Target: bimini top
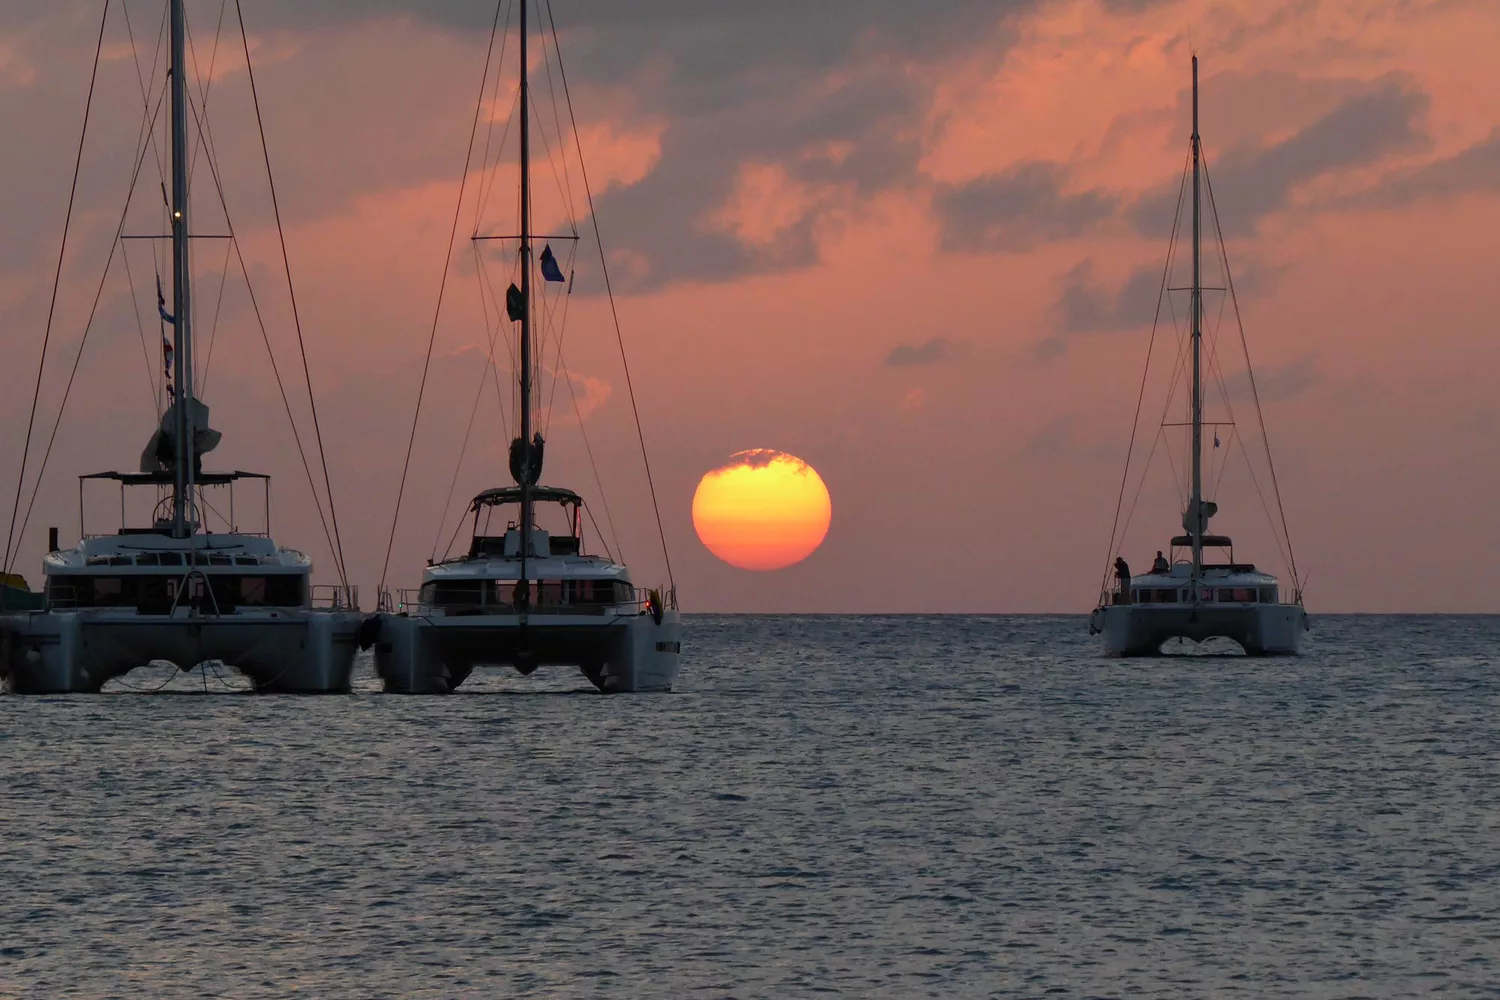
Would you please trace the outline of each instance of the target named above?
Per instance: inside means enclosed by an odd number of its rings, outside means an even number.
[[[512,503],[519,504],[522,500],[522,489],[518,486],[512,486],[487,490],[475,497],[468,508],[472,511],[476,511],[483,507],[499,506]],[[568,489],[556,487],[535,486],[530,489],[531,500],[538,502],[554,502],[563,504],[582,505],[583,501],[579,495]]]
[[[103,472],[78,476],[80,480],[104,480],[117,481],[127,486],[152,485],[171,486],[175,484],[174,472],[162,471],[136,473],[114,472]],[[200,472],[193,473],[192,480],[194,485],[201,486],[225,485],[243,479],[254,479],[263,480],[271,478],[268,474],[241,471],[227,472]]]
[[[1233,543],[1229,536],[1204,534],[1201,538],[1201,546],[1206,547],[1232,547]],[[1191,535],[1174,536],[1170,543],[1172,547],[1191,547],[1192,543]]]

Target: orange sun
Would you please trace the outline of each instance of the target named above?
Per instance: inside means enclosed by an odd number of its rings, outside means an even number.
[[[832,504],[825,484],[813,468],[795,456],[769,449],[756,449],[734,453],[729,463],[702,476],[692,503],[693,521],[700,540],[716,556],[730,565],[749,570],[776,570],[799,563],[819,547],[829,528]]]

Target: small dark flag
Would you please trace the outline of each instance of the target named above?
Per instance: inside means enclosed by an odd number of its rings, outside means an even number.
[[[1220,440],[1216,432],[1214,438],[1214,446],[1216,449],[1220,447]]]
[[[563,274],[557,261],[549,246],[545,245],[540,257],[540,270],[545,281],[562,283],[567,280]]]
[[[509,320],[513,322],[522,321],[526,313],[526,304],[521,291],[513,282],[508,288],[506,294],[506,309]]]

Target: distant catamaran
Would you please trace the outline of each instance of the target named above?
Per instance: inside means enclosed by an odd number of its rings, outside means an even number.
[[[1090,633],[1103,633],[1106,651],[1120,656],[1155,654],[1168,639],[1232,638],[1249,654],[1294,654],[1308,622],[1299,589],[1284,595],[1275,576],[1235,559],[1230,537],[1209,533],[1209,520],[1217,513],[1217,504],[1204,498],[1203,468],[1204,438],[1202,227],[1202,187],[1204,176],[1198,120],[1198,59],[1192,57],[1192,284],[1190,290],[1191,388],[1189,423],[1191,430],[1191,487],[1182,521],[1184,533],[1170,539],[1169,557],[1160,558],[1149,573],[1132,576],[1124,559],[1115,557],[1116,587],[1103,591],[1100,604],[1090,615]],[[1205,548],[1225,553],[1225,561],[1207,562]],[[1232,280],[1227,289],[1233,299]]]
[[[144,492],[154,504],[148,522],[106,534],[87,534],[80,510],[80,540],[74,548],[60,549],[54,527],[44,564],[45,610],[7,616],[0,624],[5,643],[0,668],[10,689],[21,693],[94,692],[111,679],[154,661],[168,661],[184,671],[209,661],[239,670],[259,691],[313,693],[348,691],[361,622],[354,590],[345,584],[327,588],[316,609],[310,584],[312,561],[305,553],[277,545],[270,535],[269,477],[255,473],[203,471],[202,457],[219,443],[220,433],[208,427],[208,408],[195,396],[188,146],[190,107],[184,0],[171,0],[168,81],[170,112],[170,238],[173,268],[170,305],[158,286],[156,303],[162,324],[172,329],[163,347],[168,405],[146,448],[138,472],[107,472],[80,477],[80,506],[84,480],[104,480],[120,484],[122,523],[125,518],[127,490]],[[247,479],[265,487],[266,531],[241,531],[235,520],[234,485]],[[227,488],[224,531],[212,532],[204,524],[207,488]]]
[[[424,569],[420,591],[396,595],[382,591],[375,664],[387,692],[446,693],[458,687],[477,666],[509,666],[526,675],[545,664],[575,667],[599,690],[610,693],[672,690],[680,661],[681,626],[674,587],[638,590],[622,560],[585,551],[583,499],[571,489],[540,485],[544,443],[535,418],[536,322],[542,300],[533,271],[539,268],[541,280],[570,286],[549,246],[534,255],[531,173],[531,97],[528,73],[528,8],[533,0],[520,0],[519,7],[519,284],[511,283],[504,296],[505,318],[518,328],[517,415],[518,436],[510,443],[508,468],[515,485],[484,490],[469,502],[473,533],[466,553],[432,562]],[[539,505],[555,515],[548,529],[538,524]]]

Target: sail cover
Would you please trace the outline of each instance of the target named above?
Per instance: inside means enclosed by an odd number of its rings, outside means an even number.
[[[175,470],[177,419],[177,409],[180,403],[174,402],[166,410],[159,425],[142,454],[140,470],[144,473],[170,472]],[[209,407],[195,398],[188,401],[191,426],[194,428],[192,445],[193,467],[195,472],[201,469],[201,457],[219,444],[222,434],[209,426]]]

